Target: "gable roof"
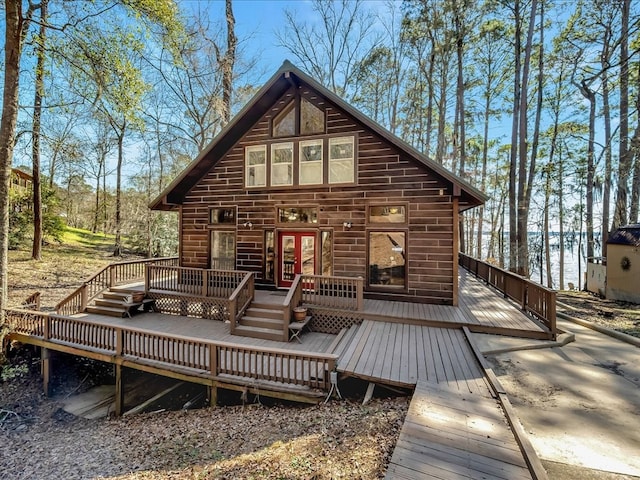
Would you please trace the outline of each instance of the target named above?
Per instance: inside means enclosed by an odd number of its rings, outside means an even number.
[[[171,182],[160,195],[149,204],[150,208],[156,210],[169,210],[182,203],[185,196],[196,183],[214,167],[217,162],[274,104],[292,85],[304,83],[316,91],[327,100],[350,115],[394,146],[420,162],[445,180],[451,183],[455,194],[461,197],[460,211],[465,210],[482,204],[488,199],[486,195],[436,162],[430,159],[327,89],[286,60],[279,69],[241,110],[183,171],[180,175]]]
[[[607,244],[630,245],[636,247],[640,247],[640,224],[633,224],[620,227],[616,230],[609,236],[607,240]]]

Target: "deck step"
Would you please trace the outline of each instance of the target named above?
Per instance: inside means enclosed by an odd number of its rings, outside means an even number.
[[[131,303],[133,299],[132,293],[122,292],[110,291],[106,291],[101,294],[101,298],[105,299],[121,301],[122,302]]]
[[[127,310],[120,307],[95,306],[94,306],[89,305],[91,306],[87,306],[86,311],[89,313],[104,315],[122,318],[127,316]]]
[[[256,327],[244,325],[236,325],[234,334],[237,335],[248,337],[263,339],[267,340],[282,341],[282,330],[277,330],[266,328]]]
[[[249,308],[254,308],[280,312],[284,311],[285,307],[283,305],[279,304],[270,303],[252,302]]]
[[[284,309],[265,308],[257,307],[253,304],[245,311],[245,316],[250,317],[265,318],[272,319],[276,319],[282,321],[283,317],[283,313]]]
[[[272,329],[282,331],[283,325],[283,318],[275,319],[277,318],[266,318],[261,316],[245,315],[241,318],[239,325],[249,326]]]

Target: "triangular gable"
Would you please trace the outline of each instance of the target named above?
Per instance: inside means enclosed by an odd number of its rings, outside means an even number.
[[[275,103],[292,85],[304,83],[338,108],[341,109],[394,146],[416,160],[441,177],[452,184],[454,195],[461,197],[460,209],[463,210],[483,204],[488,198],[487,196],[436,162],[430,159],[327,89],[286,60],[280,68],[216,137],[149,206],[155,210],[169,210],[182,203],[189,190],[214,167],[216,162],[239,141],[242,137]]]

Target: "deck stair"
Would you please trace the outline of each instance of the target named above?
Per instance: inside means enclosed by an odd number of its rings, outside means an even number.
[[[139,311],[141,307],[146,311],[152,308],[153,300],[144,298],[144,294],[110,290],[102,293],[100,297],[96,298],[93,305],[88,305],[86,311],[90,313],[118,317],[129,317],[133,314]]]
[[[247,309],[235,328],[234,334],[243,336],[269,340],[281,341],[283,337],[284,319],[284,306],[276,304],[253,302]]]

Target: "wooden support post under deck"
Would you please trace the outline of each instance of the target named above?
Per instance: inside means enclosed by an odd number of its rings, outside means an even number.
[[[217,398],[218,394],[217,389],[217,383],[214,383],[214,384],[208,387],[209,391],[209,403],[211,407],[213,407],[217,406]]]
[[[116,416],[121,416],[124,412],[124,387],[123,368],[121,364],[115,363],[115,412]]]
[[[43,380],[43,389],[45,396],[49,397],[51,394],[51,390],[52,356],[52,352],[48,348],[42,347],[41,352],[41,373]]]

